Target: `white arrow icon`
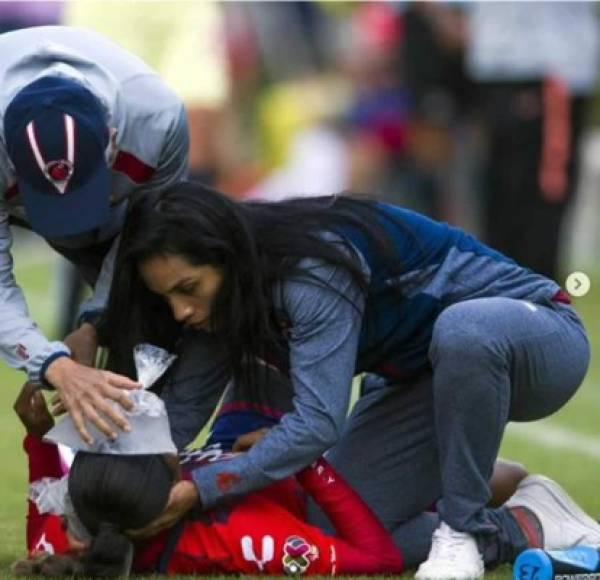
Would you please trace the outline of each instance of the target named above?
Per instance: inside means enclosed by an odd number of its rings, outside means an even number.
[[[577,297],[583,297],[588,293],[591,287],[591,282],[588,276],[582,272],[578,271],[570,274],[566,279],[565,286],[570,295]]]

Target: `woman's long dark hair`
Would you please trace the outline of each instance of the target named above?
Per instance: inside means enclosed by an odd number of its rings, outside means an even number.
[[[173,474],[162,455],[140,455],[128,456],[97,454],[78,452],[75,457],[68,478],[69,494],[77,515],[83,524],[93,537],[90,548],[85,553],[79,563],[82,575],[92,577],[114,577],[122,575],[127,560],[131,554],[132,546],[124,531],[144,527],[158,516],[166,506],[173,481]]]
[[[165,302],[146,288],[138,272],[138,265],[149,258],[162,255],[177,255],[194,265],[213,265],[223,272],[223,281],[211,314],[211,326],[226,348],[235,374],[247,378],[254,366],[243,363],[261,358],[280,344],[280,332],[273,308],[273,286],[275,282],[291,276],[299,276],[323,285],[310,271],[300,269],[299,262],[304,258],[311,257],[346,268],[366,295],[368,285],[359,263],[346,246],[322,239],[324,232],[340,233],[350,227],[361,234],[378,255],[392,257],[393,249],[381,226],[380,217],[374,202],[343,196],[295,199],[277,203],[255,202],[235,202],[223,194],[195,182],[182,182],[156,194],[143,195],[132,205],[123,230],[108,307],[105,328],[108,345],[112,351],[112,369],[129,374],[132,370],[131,351],[136,342],[149,341],[170,349],[174,348],[181,331]]]

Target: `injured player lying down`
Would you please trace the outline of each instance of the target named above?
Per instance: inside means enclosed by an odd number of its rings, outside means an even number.
[[[141,540],[135,530],[146,526],[164,510],[180,485],[188,480],[190,472],[214,461],[225,461],[232,456],[228,426],[234,413],[223,411],[215,419],[208,445],[202,449],[187,451],[179,455],[151,454],[126,455],[107,453],[78,452],[67,476],[56,445],[42,440],[53,424],[41,394],[26,384],[14,407],[27,430],[24,446],[29,458],[29,479],[37,493],[36,502],[30,500],[27,525],[28,559],[17,562],[12,569],[19,575],[114,577],[130,573],[203,574],[245,573],[250,574],[396,574],[404,569],[401,549],[360,498],[322,458],[293,478],[287,478],[263,490],[245,496],[236,503],[209,511],[191,510],[174,527]],[[519,487],[511,499],[515,525],[520,526],[530,539],[530,545],[540,545],[537,532],[526,530],[533,520],[541,532],[554,524],[536,516],[536,506],[524,492],[533,479],[513,464],[504,464],[497,471],[493,487],[500,495]],[[305,512],[306,494],[310,494],[331,520],[337,533],[329,535],[307,522]],[[238,446],[247,446],[258,438],[260,431],[238,439]],[[565,537],[564,544],[550,547],[567,547],[574,539]],[[140,443],[140,450],[148,449],[148,441]],[[68,493],[57,502],[57,497],[68,489]],[[557,508],[557,519],[565,516]]]

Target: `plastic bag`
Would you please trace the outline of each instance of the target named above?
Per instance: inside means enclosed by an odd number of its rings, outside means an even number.
[[[164,373],[171,365],[177,357],[165,350],[156,346],[147,343],[144,343],[134,346],[134,359],[138,380],[141,384],[143,389],[149,389]]]
[[[158,396],[148,390],[164,373],[177,357],[164,350],[149,344],[139,344],[134,349],[134,358],[139,380],[144,389],[126,392],[134,404],[131,411],[125,411],[115,402],[109,402],[117,411],[125,415],[131,427],[131,432],[118,432],[116,439],[111,440],[86,419],[86,426],[94,441],[90,446],[81,439],[70,416],[66,417],[54,426],[44,437],[46,441],[67,446],[72,449],[97,453],[120,454],[150,454],[177,453],[176,448],[171,438],[169,423],[164,403]]]
[[[62,515],[66,513],[66,499],[68,496],[68,476],[66,475],[59,479],[55,478],[45,477],[30,484],[28,498],[35,503],[40,514],[49,513],[55,515]]]

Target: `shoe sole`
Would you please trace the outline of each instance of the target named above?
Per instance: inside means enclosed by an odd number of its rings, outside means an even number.
[[[554,501],[580,525],[588,530],[590,534],[595,537],[594,544],[595,547],[600,547],[600,524],[587,514],[559,484],[549,478],[539,475],[534,475],[526,478],[521,484],[522,488],[529,488],[537,486],[543,487],[552,497]],[[506,505],[510,507],[510,499]],[[516,500],[514,506],[518,505],[518,500]]]
[[[484,570],[479,575],[465,576],[454,575],[442,576],[437,576],[433,575],[429,576],[419,576],[415,575],[415,580],[476,580],[481,580],[484,576]]]
[[[479,580],[484,577],[485,572],[485,568],[482,568],[478,574],[476,575],[465,576],[448,574],[449,575],[443,575],[429,574],[419,575],[418,572],[415,575],[415,580],[475,580]]]

